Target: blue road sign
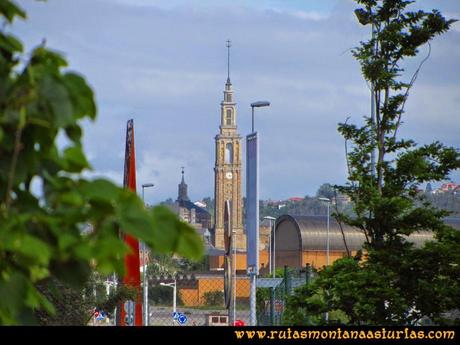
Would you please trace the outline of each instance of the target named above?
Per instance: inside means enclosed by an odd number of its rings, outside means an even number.
[[[188,319],[187,319],[186,315],[179,312],[173,312],[172,317],[173,315],[173,320],[177,321],[178,323],[182,325],[186,323]]]

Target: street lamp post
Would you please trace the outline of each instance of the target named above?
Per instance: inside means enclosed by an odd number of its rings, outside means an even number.
[[[176,312],[176,300],[177,292],[176,283],[176,279],[174,279],[174,283],[160,283],[161,286],[165,286],[173,288],[173,316]]]
[[[145,204],[144,197],[144,190],[145,188],[154,187],[154,184],[152,183],[145,183],[147,184],[142,184],[142,199]]]
[[[329,266],[329,260],[330,240],[330,205],[331,201],[329,198],[321,197],[318,199],[327,203],[327,232],[326,251],[326,266]],[[328,317],[329,315],[327,311],[325,315],[325,320],[328,321]]]
[[[147,275],[146,252],[146,247],[144,243],[141,243],[142,247],[142,255],[141,257],[142,261],[143,273],[143,302],[144,322],[144,326],[148,326],[149,324],[149,318],[148,295],[148,284]],[[142,200],[145,206],[144,194],[144,190],[145,188],[154,187],[154,183],[145,183],[147,184],[142,184]]]
[[[254,108],[257,107],[265,107],[270,106],[270,102],[266,101],[259,101],[251,103],[252,113],[252,133],[254,133]]]
[[[327,203],[327,232],[326,251],[326,264],[328,267],[329,263],[329,256],[330,236],[330,206],[331,200],[328,198],[321,197],[318,199]]]
[[[247,136],[247,179],[251,182],[247,182],[248,213],[250,215],[248,219],[248,227],[250,232],[248,235],[248,246],[247,250],[254,254],[248,255],[248,274],[250,277],[250,325],[255,326],[257,322],[256,317],[256,283],[258,271],[259,255],[258,249],[259,243],[258,232],[259,220],[258,173],[258,164],[259,160],[258,153],[258,134],[254,132],[254,107],[266,107],[270,106],[270,102],[266,101],[259,101],[251,103],[252,113],[252,130],[251,134]]]

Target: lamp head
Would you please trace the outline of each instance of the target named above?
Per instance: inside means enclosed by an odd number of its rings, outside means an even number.
[[[266,101],[259,101],[251,103],[251,107],[265,107],[270,106],[270,102]]]

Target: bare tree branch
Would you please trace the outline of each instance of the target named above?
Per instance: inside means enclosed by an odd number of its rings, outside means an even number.
[[[351,169],[348,157],[348,141],[346,138],[344,143],[345,149],[345,155],[347,167],[348,173],[350,177],[351,174]],[[350,115],[349,117],[347,117],[344,124],[348,124],[347,123],[350,118]]]
[[[20,150],[21,150],[21,139],[23,126],[19,125],[16,131],[14,149],[9,173],[8,177],[8,181],[6,193],[5,202],[6,209],[8,209],[11,203],[11,194],[13,187],[14,178],[16,169],[17,162]]]
[[[405,104],[407,100],[409,92],[416,80],[423,64],[428,60],[431,54],[431,45],[429,41],[428,43],[428,47],[429,47],[427,55],[420,63],[417,69],[414,73],[404,95],[404,100],[401,106],[401,109],[399,113],[393,137],[393,139],[395,139],[400,125],[401,119],[402,114],[404,110]]]
[[[338,208],[337,197],[337,191],[335,187],[334,189],[335,207],[337,217],[335,217],[337,222],[338,222],[342,236],[344,245],[347,253],[347,257],[350,257],[351,255],[350,251],[348,247],[342,224],[342,222],[338,216],[340,213]]]

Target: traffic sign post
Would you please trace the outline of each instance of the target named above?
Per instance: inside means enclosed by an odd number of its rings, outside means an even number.
[[[125,302],[124,307],[126,312],[125,319],[125,324],[128,326],[134,326],[134,321],[135,317],[134,310],[134,302],[131,300],[129,300]]]

